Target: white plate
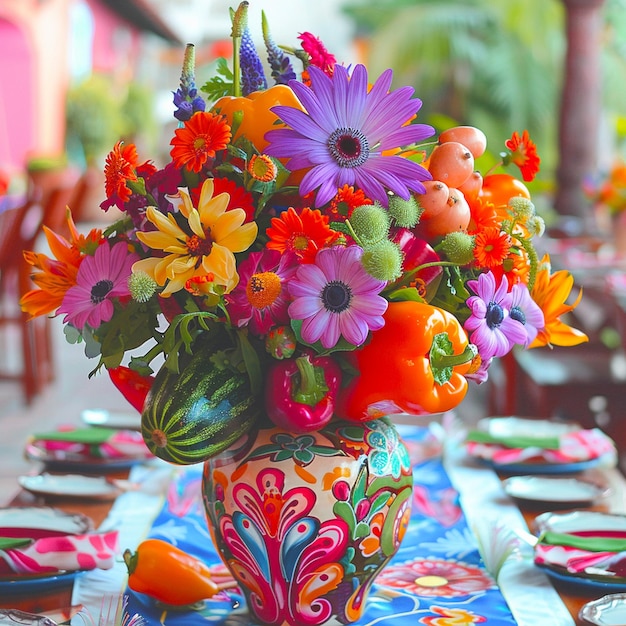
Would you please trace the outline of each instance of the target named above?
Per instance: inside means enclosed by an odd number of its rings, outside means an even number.
[[[90,477],[74,474],[56,475],[45,473],[34,476],[19,476],[18,481],[22,488],[38,495],[76,497],[103,500],[113,500],[122,492],[119,488],[104,478],[99,476]]]
[[[478,421],[477,429],[489,433],[491,436],[499,438],[520,437],[542,439],[553,437],[559,437],[570,432],[573,432],[581,429],[580,425],[573,423],[555,422],[557,421],[508,416],[510,417],[494,417],[484,418]]]
[[[115,411],[103,409],[88,409],[81,412],[81,418],[84,423],[91,426],[98,426],[110,428],[132,430],[141,430],[141,415],[137,412],[129,412]]]
[[[575,511],[568,513],[556,514],[548,512],[540,515],[535,518],[535,526],[539,532],[548,531],[560,533],[568,533],[585,532],[587,533],[609,531],[626,534],[626,516],[622,515],[605,513],[596,511]]]
[[[604,597],[589,602],[582,607],[579,613],[579,618],[594,626],[622,626],[626,624],[626,594],[621,593],[602,596]]]
[[[54,508],[46,507],[11,507],[0,509],[0,536],[7,537],[28,537],[32,538],[55,535],[76,534],[84,534],[94,529],[93,521],[85,515],[76,513],[67,513]]]
[[[562,505],[581,505],[590,504],[604,493],[603,489],[594,484],[573,478],[548,477],[540,476],[515,476],[504,480],[503,485],[506,493],[516,499],[528,502],[551,503]]]

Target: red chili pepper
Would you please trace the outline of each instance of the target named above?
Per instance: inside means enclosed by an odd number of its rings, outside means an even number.
[[[282,361],[273,365],[268,374],[266,388],[266,409],[269,417],[277,425],[297,433],[314,431],[324,426],[333,417],[335,397],[341,381],[341,370],[334,358],[324,356],[312,357],[307,354],[295,358]]]
[[[141,375],[136,371],[128,367],[123,366],[119,366],[108,370],[110,378],[113,383],[126,399],[137,411],[142,412],[146,396],[150,390],[154,381],[154,377]]]

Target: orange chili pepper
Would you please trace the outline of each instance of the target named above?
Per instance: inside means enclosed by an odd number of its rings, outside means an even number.
[[[165,541],[157,539],[147,539],[140,543],[135,553],[127,549],[123,555],[129,574],[128,585],[135,591],[146,594],[165,604],[176,606],[188,605],[211,597],[224,588],[235,586],[235,581],[218,585],[211,578],[211,572],[207,565],[199,560]]]

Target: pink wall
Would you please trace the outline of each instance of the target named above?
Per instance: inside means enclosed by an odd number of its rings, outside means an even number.
[[[70,37],[70,8],[76,0],[0,0],[0,118],[0,170],[22,172],[29,157],[63,155],[65,147],[65,99],[70,80],[70,69],[68,60]],[[122,85],[133,76],[133,59],[137,59],[140,40],[139,31],[122,20],[97,0],[86,0],[93,14],[95,27],[93,47],[93,71],[110,73]]]

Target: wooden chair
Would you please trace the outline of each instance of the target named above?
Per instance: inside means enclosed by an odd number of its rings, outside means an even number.
[[[30,403],[55,377],[54,359],[49,317],[31,318],[20,310],[19,299],[34,286],[30,278],[31,268],[23,258],[23,250],[35,249],[44,224],[60,234],[67,236],[66,207],[71,200],[77,176],[69,170],[65,175],[50,180],[52,184],[32,187],[26,200],[21,206],[0,213],[0,327],[6,331],[7,346],[16,335],[22,354],[10,354],[0,371],[0,380],[15,380],[21,384],[25,403]]]
[[[29,284],[28,267],[22,256],[22,251],[32,247],[36,239],[43,220],[43,207],[27,199],[21,206],[0,213],[0,325],[3,331],[7,349],[0,374],[0,380],[14,380],[21,384],[25,401],[29,404],[44,385],[51,380],[53,369],[50,363],[51,356],[48,343],[47,332],[48,318],[29,320],[27,315],[19,309],[19,300]],[[21,351],[19,355],[12,351],[11,341],[16,339]]]

